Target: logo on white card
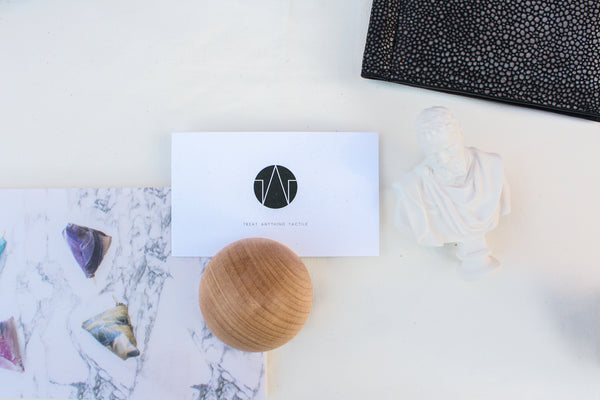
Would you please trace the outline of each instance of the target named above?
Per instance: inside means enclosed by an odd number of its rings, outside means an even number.
[[[261,170],[256,177],[254,183],[254,192],[257,199],[261,204],[269,208],[276,209],[285,207],[293,201],[296,195],[298,187],[296,178],[290,170],[283,166],[279,165],[271,165]]]

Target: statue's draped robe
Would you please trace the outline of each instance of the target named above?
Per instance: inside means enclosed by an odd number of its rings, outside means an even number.
[[[431,246],[441,246],[445,243],[460,242],[466,238],[483,236],[486,232],[496,227],[499,217],[510,212],[510,197],[509,188],[504,177],[503,162],[499,155],[485,152],[470,147],[465,149],[470,153],[471,163],[464,182],[454,185],[445,185],[436,181],[430,168],[422,163],[412,171],[403,175],[394,185],[397,198],[395,214],[395,223],[398,228],[413,234],[420,244]]]

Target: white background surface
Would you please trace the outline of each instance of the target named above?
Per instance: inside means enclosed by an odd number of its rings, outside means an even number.
[[[361,62],[371,3],[367,0],[143,1],[72,1],[0,0],[0,75],[1,187],[125,186],[170,185],[170,131],[222,131],[375,131],[380,133],[381,211],[381,257],[348,259],[305,259],[315,287],[314,308],[305,328],[291,343],[269,354],[271,399],[508,399],[598,399],[600,395],[600,214],[600,124],[584,120],[359,78]],[[502,154],[512,189],[513,210],[487,238],[504,267],[498,274],[471,285],[460,281],[454,271],[457,264],[451,248],[426,249],[401,236],[392,226],[393,196],[390,184],[422,158],[412,132],[412,123],[420,110],[433,104],[451,107],[463,124],[467,144]]]

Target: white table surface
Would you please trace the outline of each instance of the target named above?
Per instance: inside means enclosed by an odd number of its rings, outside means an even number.
[[[600,177],[600,124],[580,119],[359,78],[371,2],[367,0],[292,0],[68,1],[0,0],[0,187],[163,186],[170,184],[170,131],[375,131],[380,133],[381,257],[304,259],[314,283],[314,307],[306,326],[293,341],[269,354],[269,399],[600,399]],[[463,123],[466,144],[502,154],[512,189],[513,210],[487,238],[504,267],[499,273],[475,283],[462,282],[454,271],[458,263],[451,248],[423,249],[396,231],[392,223],[394,199],[390,184],[419,161],[421,154],[411,129],[419,110],[435,104],[450,107]]]

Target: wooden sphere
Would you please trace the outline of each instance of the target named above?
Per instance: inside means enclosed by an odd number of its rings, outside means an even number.
[[[199,303],[206,324],[213,334],[229,346],[243,351],[260,352],[271,350],[288,342],[300,331],[309,316],[312,305],[313,293],[311,280],[305,265],[293,251],[276,241],[260,238],[251,238],[234,242],[223,249],[209,262],[202,276],[199,292]]]

